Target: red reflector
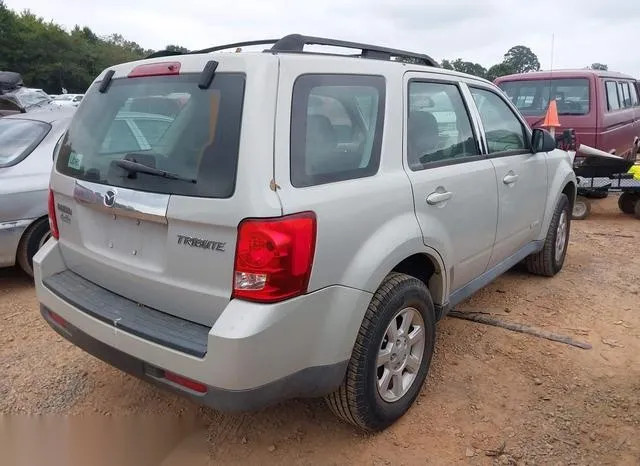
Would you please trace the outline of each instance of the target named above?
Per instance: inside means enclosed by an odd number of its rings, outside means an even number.
[[[206,393],[207,389],[206,385],[200,383],[187,378],[181,376],[171,372],[165,371],[164,377],[168,380],[176,384],[184,387],[199,393]]]
[[[52,320],[56,323],[62,327],[66,327],[67,326],[67,322],[60,316],[57,314],[53,312],[49,311],[49,314]]]
[[[50,188],[49,190],[48,201],[48,214],[50,230],[51,234],[56,240],[59,239],[59,233],[56,216],[55,208],[55,204],[53,192]]]
[[[316,243],[316,217],[312,211],[273,219],[248,219],[240,223],[239,227],[234,270],[234,286],[233,297],[258,302],[275,302],[291,298],[306,293],[311,272]]]
[[[128,74],[128,78],[154,76],[175,75],[179,74],[181,65],[180,62],[163,62],[161,63],[153,63],[143,64],[136,67]]]

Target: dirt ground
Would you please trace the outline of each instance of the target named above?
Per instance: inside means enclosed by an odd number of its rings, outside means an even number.
[[[490,312],[505,320],[527,324],[590,342],[594,348],[587,350],[455,318],[446,318],[439,324],[436,356],[418,402],[403,419],[383,433],[367,436],[334,419],[321,400],[292,401],[254,414],[222,415],[155,388],[119,372],[70,345],[51,330],[41,319],[31,282],[14,269],[0,272],[0,414],[78,414],[113,419],[134,415],[195,419],[205,427],[195,430],[174,453],[174,458],[184,454],[196,464],[245,464],[327,465],[350,464],[385,465],[463,464],[476,465],[640,465],[640,222],[617,211],[616,196],[595,202],[592,215],[586,220],[573,222],[568,256],[563,271],[551,280],[512,270],[457,309]]]

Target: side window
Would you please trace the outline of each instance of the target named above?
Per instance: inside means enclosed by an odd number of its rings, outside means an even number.
[[[606,90],[608,106],[608,110],[612,111],[620,109],[620,105],[618,95],[617,83],[614,81],[606,81],[605,86],[606,84]]]
[[[628,108],[632,106],[630,95],[629,84],[628,82],[623,82],[619,84],[621,84],[622,90],[623,108]]]
[[[639,102],[637,90],[635,82],[631,82],[633,83],[630,83],[630,97],[632,105],[633,106],[638,106]]]
[[[489,154],[504,152],[529,150],[529,143],[526,130],[524,126],[504,100],[493,92],[483,89],[475,88],[471,88],[471,92],[481,117],[489,150]]]
[[[458,86],[453,84],[412,81],[409,85],[409,107],[407,133],[408,165],[413,170],[419,170],[425,168],[425,164],[462,159],[479,155],[478,146],[474,137],[469,117]]]
[[[290,143],[291,181],[294,187],[304,187],[370,176],[377,172],[379,166],[384,116],[385,82],[384,77],[357,75],[303,75],[296,80],[293,91]]]

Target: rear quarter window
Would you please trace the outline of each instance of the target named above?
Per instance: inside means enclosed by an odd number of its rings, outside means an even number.
[[[290,173],[292,185],[296,187],[304,187],[375,175],[379,168],[385,100],[385,79],[380,76],[348,75],[302,75],[295,81],[293,92],[290,147]]]

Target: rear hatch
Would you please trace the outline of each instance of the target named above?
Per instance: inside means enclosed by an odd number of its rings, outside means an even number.
[[[207,60],[190,57],[195,72],[185,72],[185,63],[155,62],[117,72],[107,85],[97,80],[88,91],[59,147],[53,185],[60,239],[60,250],[69,269],[103,288],[141,304],[200,324],[212,325],[229,301],[232,289],[235,248],[238,223],[248,212],[241,207],[242,196],[238,196],[236,187],[247,76],[245,72],[222,71],[215,73],[209,86],[202,86],[202,71]],[[264,173],[266,187],[273,171]],[[263,157],[266,167],[272,166],[272,161]]]
[[[573,78],[563,77],[548,79],[522,79],[510,81],[501,81],[498,85],[508,96],[524,116],[531,127],[540,127],[543,123],[550,99],[555,98],[557,104],[559,120],[561,126],[556,132],[566,129],[575,129],[579,144],[595,145],[596,119],[596,101],[591,90],[591,81],[587,78]]]

